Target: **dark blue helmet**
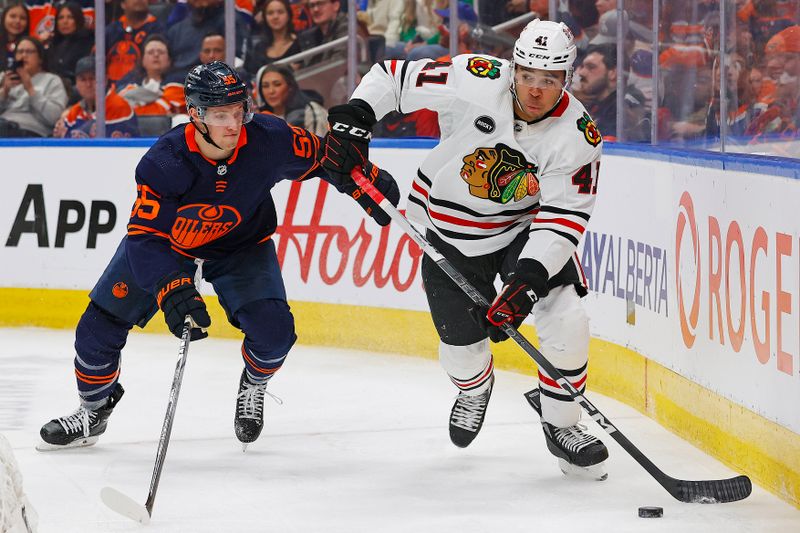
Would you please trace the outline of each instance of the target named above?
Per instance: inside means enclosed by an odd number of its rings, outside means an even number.
[[[196,66],[188,73],[185,82],[185,97],[187,109],[196,108],[201,119],[204,117],[206,108],[221,106],[242,102],[244,106],[245,116],[244,123],[249,122],[253,114],[253,106],[246,83],[239,76],[234,69],[219,60]]]

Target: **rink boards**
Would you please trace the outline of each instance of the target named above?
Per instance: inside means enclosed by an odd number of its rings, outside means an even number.
[[[800,199],[799,165],[721,156],[689,157],[678,152],[609,145],[603,159],[598,186],[598,205],[578,250],[592,291],[584,301],[590,314],[593,338],[589,387],[627,402],[794,504],[800,503],[800,218],[796,214]],[[77,143],[67,147],[46,141],[36,145],[17,143],[0,145],[0,156],[5,163],[0,229],[4,273],[0,278],[0,325],[32,325],[72,328],[87,302],[86,295],[122,237],[134,196],[133,170],[147,143]],[[437,342],[421,286],[419,249],[395,228],[378,228],[352,201],[317,179],[302,183],[285,183],[274,190],[281,225],[274,237],[301,342],[436,356]],[[377,140],[370,156],[396,176],[405,197],[416,169],[432,143],[426,142],[389,143]],[[498,366],[533,374],[534,364],[507,342],[493,348]],[[221,309],[215,306],[213,334],[234,337],[237,332],[226,324]],[[147,329],[166,331],[158,316]]]

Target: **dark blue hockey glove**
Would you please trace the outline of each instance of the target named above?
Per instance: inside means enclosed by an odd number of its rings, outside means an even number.
[[[534,305],[538,300],[547,296],[549,290],[547,285],[549,277],[545,267],[538,261],[532,259],[524,258],[518,261],[515,270],[508,278],[500,293],[489,307],[474,306],[469,309],[470,315],[481,328],[485,330],[493,342],[500,342],[509,338],[500,326],[506,323],[518,328],[531,311]]]
[[[189,315],[197,327],[191,329],[191,341],[202,339],[208,336],[205,330],[212,323],[202,298],[196,289],[191,276],[185,273],[175,273],[164,277],[156,286],[160,288],[157,297],[157,302],[163,313],[169,329],[176,337],[181,338],[184,325],[185,316]]]

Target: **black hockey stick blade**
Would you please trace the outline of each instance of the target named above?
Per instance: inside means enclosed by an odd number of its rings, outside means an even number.
[[[687,503],[697,503],[706,504],[735,502],[746,498],[752,493],[752,482],[747,476],[741,475],[730,479],[697,481],[683,480],[668,478],[665,482],[659,481],[671,495],[680,501]]]
[[[138,503],[128,496],[111,487],[104,487],[101,491],[100,496],[104,504],[112,510],[120,514],[144,525],[148,524],[150,520],[150,514],[144,506]]]
[[[728,503],[745,499],[751,494],[752,488],[751,480],[747,476],[741,475],[730,479],[693,481],[676,479],[668,476],[659,470],[652,471],[645,466],[649,473],[677,500],[687,503]],[[541,418],[542,413],[541,406],[540,391],[538,387],[523,394],[529,404]]]

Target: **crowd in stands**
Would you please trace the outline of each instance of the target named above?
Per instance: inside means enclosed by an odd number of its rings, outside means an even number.
[[[574,35],[579,51],[571,92],[586,105],[606,139],[645,142],[676,143],[699,146],[718,141],[723,128],[734,145],[797,138],[800,121],[800,0],[661,0],[654,31],[653,0],[626,0],[620,12],[616,0],[557,0],[557,13],[548,14],[549,0],[459,0],[453,8],[458,14],[456,53],[484,53],[508,58],[521,24],[498,32],[491,27],[528,13],[565,22]],[[185,115],[182,83],[188,70],[198,63],[224,59],[226,51],[224,0],[106,0],[105,37],[107,136],[119,137],[160,134]],[[0,77],[0,137],[89,137],[94,135],[94,0],[1,0],[0,49],[5,52]],[[326,108],[346,100],[345,44],[291,61],[294,55],[347,36],[346,0],[235,0],[235,68],[251,83],[257,108],[322,135],[326,127]],[[372,63],[385,59],[449,59],[451,0],[357,0],[358,76],[364,73]],[[390,114],[375,131],[380,136],[439,136],[436,114],[423,111],[410,115]],[[720,61],[720,2],[726,2],[724,55]],[[622,27],[622,57],[617,56],[617,28]],[[653,82],[654,62],[659,72],[658,84]],[[617,86],[625,87],[621,98],[617,97]]]

